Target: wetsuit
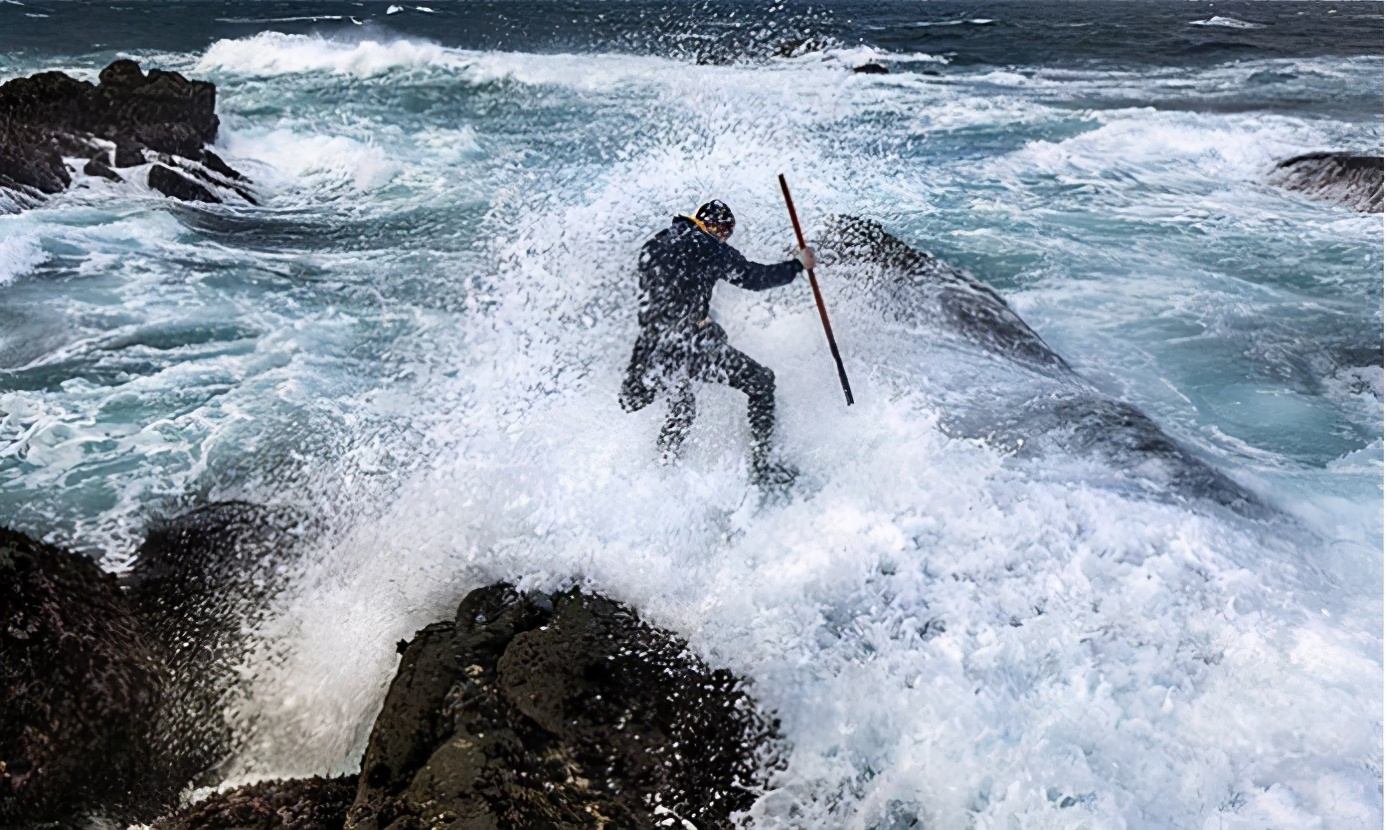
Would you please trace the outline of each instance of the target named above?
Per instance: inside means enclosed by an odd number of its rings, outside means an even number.
[[[671,225],[645,244],[639,258],[640,293],[639,320],[642,330],[635,344],[620,400],[626,411],[636,411],[650,404],[661,392],[670,395],[669,417],[660,437],[661,450],[676,455],[697,411],[691,381],[726,384],[748,395],[748,417],[753,439],[752,462],[757,469],[765,466],[774,425],[774,373],[729,345],[724,330],[708,318],[712,290],[719,279],[748,290],[764,290],[789,284],[803,268],[797,259],[770,265],[752,263],[733,248],[704,231],[689,217],[675,217]]]

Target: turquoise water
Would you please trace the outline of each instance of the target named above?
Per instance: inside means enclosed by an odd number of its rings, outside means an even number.
[[[1382,220],[1299,198],[1265,182],[1276,160],[1331,147],[1381,152],[1381,51],[1344,46],[1351,24],[1314,44],[1289,24],[1304,9],[1330,27],[1329,4],[1156,4],[1143,39],[1140,12],[1095,4],[1016,10],[797,10],[793,28],[754,24],[741,53],[710,59],[665,6],[657,38],[628,20],[582,39],[559,22],[515,33],[480,10],[473,35],[460,8],[345,11],[364,21],[268,22],[296,10],[207,14],[187,33],[130,34],[129,46],[78,47],[37,29],[0,37],[0,76],[57,68],[90,78],[116,53],[217,82],[223,130],[216,150],[251,176],[263,206],[183,207],[131,185],[85,179],[43,208],[0,218],[0,518],[124,567],[150,519],[219,497],[292,504],[330,521],[266,626],[235,713],[245,745],[231,779],[349,769],[393,668],[391,642],[445,613],[465,589],[501,577],[544,588],[578,581],[634,604],[718,663],[748,674],[795,744],[789,767],[752,813],[754,827],[870,827],[902,809],[932,826],[1359,827],[1381,822]],[[1195,454],[1259,496],[1277,515],[1253,519],[1166,495],[1159,465],[1115,473],[1098,458],[949,434],[950,402],[1043,394],[1025,368],[954,342],[938,326],[888,327],[852,298],[851,273],[821,274],[859,404],[845,411],[805,285],[757,295],[720,288],[713,308],[735,342],[778,374],[783,453],[805,472],[806,495],[788,506],[759,508],[744,479],[745,414],[732,392],[707,390],[688,462],[675,469],[654,464],[659,412],[621,413],[614,398],[634,334],[633,263],[640,244],[674,215],[717,196],[740,217],[733,245],[761,261],[783,257],[792,239],[774,177],[786,173],[812,236],[831,213],[857,213],[988,282],[1098,391],[1137,406]],[[760,45],[807,32],[825,41],[789,58]],[[1363,30],[1380,32],[1380,4],[1338,4]],[[1052,35],[1068,24],[1111,29],[1089,47]],[[854,76],[846,70],[871,59],[891,64],[892,75]]]

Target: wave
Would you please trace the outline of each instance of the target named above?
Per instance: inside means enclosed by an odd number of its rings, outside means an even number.
[[[429,67],[463,68],[471,64],[464,53],[429,42],[401,38],[388,41],[365,39],[354,41],[331,40],[320,36],[263,32],[248,38],[219,40],[206,50],[195,66],[197,72],[227,71],[247,74],[268,75],[319,72],[365,77],[378,75],[392,70]]]
[[[9,284],[19,277],[29,273],[36,267],[49,259],[49,255],[44,251],[36,235],[20,232],[0,238],[0,287]]]
[[[1235,18],[1220,16],[1215,16],[1202,20],[1190,21],[1188,25],[1231,28],[1236,29],[1262,29],[1265,25],[1240,20]]]
[[[216,18],[217,22],[240,24],[267,23],[298,22],[338,21],[346,19],[343,15],[311,15],[307,16],[273,17],[263,18],[236,17],[230,18]]]

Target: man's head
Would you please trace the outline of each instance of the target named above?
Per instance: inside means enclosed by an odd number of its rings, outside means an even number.
[[[732,234],[735,226],[735,219],[730,209],[721,200],[712,200],[699,207],[695,215],[698,222],[710,233],[724,243]]]

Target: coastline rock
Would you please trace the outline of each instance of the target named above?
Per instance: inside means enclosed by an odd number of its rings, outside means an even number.
[[[30,826],[40,822],[66,820],[90,811],[119,812],[131,805],[132,793],[144,787],[147,739],[161,695],[160,666],[114,577],[89,559],[0,528],[0,712],[0,825]]]
[[[186,158],[194,163],[204,163],[204,145],[215,140],[219,126],[214,84],[189,80],[178,73],[152,69],[146,74],[135,61],[121,59],[102,69],[97,85],[56,72],[45,72],[0,84],[0,186],[32,201],[64,190],[72,181],[62,156],[89,156],[107,153],[97,141],[116,144],[111,167],[120,168],[145,164],[145,151]],[[244,179],[214,154],[207,168],[229,179]],[[172,196],[202,201],[211,193],[199,185],[196,190],[177,188]]]
[[[168,196],[182,200],[220,204],[221,200],[200,184],[161,164],[154,164],[148,173],[148,186]]]
[[[904,242],[873,220],[840,215],[831,220],[821,240],[823,261],[852,275],[842,290],[857,297],[859,306],[875,319],[908,331],[929,330],[932,341],[955,340],[969,353],[1005,362],[1026,372],[1026,379],[1017,378],[1013,388],[980,387],[943,404],[945,430],[1029,455],[1051,448],[1069,454],[1099,458],[1116,474],[1135,477],[1138,488],[1164,499],[1209,501],[1248,516],[1266,518],[1272,511],[1250,491],[1204,461],[1173,438],[1140,409],[1099,392],[1046,343],[997,292],[974,276]],[[1149,488],[1151,478],[1162,486]]]
[[[358,791],[345,826],[350,830],[420,830],[424,828],[652,828],[683,819],[701,828],[731,828],[731,814],[748,808],[779,743],[776,724],[760,712],[731,672],[709,669],[670,634],[643,624],[631,610],[604,598],[575,591],[554,595],[523,595],[506,585],[494,585],[470,593],[461,603],[454,621],[428,625],[410,642],[367,745]]]
[[[83,171],[87,176],[96,176],[120,182],[125,180],[117,173],[105,162],[97,158],[93,158],[84,166]]]
[[[1360,212],[1381,213],[1383,200],[1383,157],[1330,153],[1313,153],[1297,156],[1280,162],[1272,173],[1271,182],[1287,189],[1302,193],[1312,199],[1334,202]]]
[[[232,735],[223,715],[225,699],[238,679],[234,669],[250,646],[245,632],[259,620],[285,582],[285,570],[297,543],[302,521],[295,515],[243,502],[216,502],[151,526],[124,583],[146,639],[169,675],[152,738],[162,757],[163,771],[156,798],[167,803],[188,783],[209,784],[212,773],[233,751]]]
[[[853,74],[888,74],[889,70],[884,66],[878,63],[873,62],[858,66],[852,69]]]
[[[357,775],[330,778],[317,777],[262,782],[215,794],[172,815],[158,819],[152,825],[152,830],[342,830],[347,812],[357,788]]]

